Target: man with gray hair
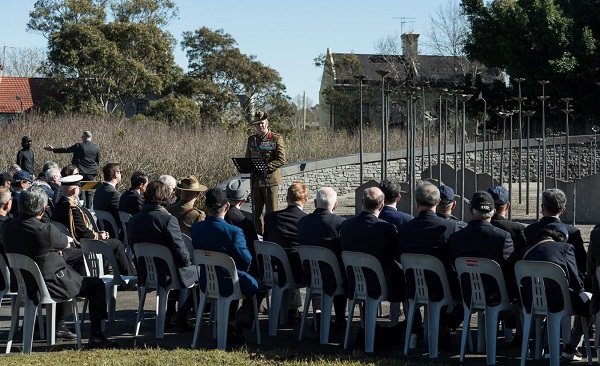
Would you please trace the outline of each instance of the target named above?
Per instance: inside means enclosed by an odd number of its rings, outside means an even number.
[[[329,187],[323,187],[318,190],[314,201],[316,209],[311,213],[301,218],[298,222],[298,227],[297,231],[298,241],[300,246],[317,246],[326,248],[330,250],[336,255],[339,267],[342,274],[344,289],[346,284],[346,274],[341,256],[340,228],[345,219],[333,213],[337,205],[337,194],[333,188]],[[343,330],[346,324],[345,315],[345,296],[334,296],[334,306],[336,317],[333,330]],[[325,265],[322,269],[323,285],[326,292],[332,293],[336,286],[335,279],[331,268]],[[313,306],[320,312],[320,299],[315,297],[313,300]],[[305,268],[304,272],[305,276],[304,283],[310,283],[310,273]]]
[[[11,217],[9,213],[11,209],[12,203],[12,198],[11,193],[9,188],[0,186],[0,230],[2,227],[3,223]]]
[[[402,302],[405,297],[405,288],[404,275],[398,264],[400,258],[397,245],[397,231],[394,225],[378,218],[384,206],[384,194],[380,188],[372,187],[364,190],[363,195],[362,211],[356,216],[345,220],[340,227],[341,251],[362,252],[373,255],[381,264],[386,279],[388,291],[388,302]],[[376,298],[380,296],[379,280],[374,276],[366,277],[369,296]],[[351,276],[348,280],[348,297],[352,297],[354,292],[354,280]]]
[[[400,226],[398,230],[398,242],[400,254],[406,253],[423,254],[431,255],[439,259],[444,265],[449,284],[452,297],[456,299],[460,298],[460,289],[457,276],[449,257],[448,240],[451,234],[459,230],[456,221],[447,220],[436,215],[436,208],[440,202],[440,193],[438,188],[432,183],[425,181],[416,186],[414,193],[417,215],[414,219]],[[440,339],[439,347],[443,349],[450,349],[448,327],[456,327],[462,318],[462,308],[459,315],[448,317],[445,312],[441,320],[444,326],[440,328],[445,334]],[[443,289],[438,277],[426,272],[430,297],[434,302],[443,299]],[[406,275],[406,289],[408,298],[414,297],[415,290],[414,275],[410,270]],[[415,333],[420,337],[422,336],[422,327],[418,326]],[[420,313],[416,313],[415,324],[420,324]]]
[[[551,188],[542,192],[541,203],[541,209],[542,217],[539,222],[533,223],[526,227],[524,231],[528,246],[538,241],[538,235],[546,225],[553,223],[562,223],[560,216],[565,212],[567,199],[565,194],[562,190],[555,188]],[[586,258],[587,256],[580,230],[574,226],[563,223],[568,231],[568,238],[567,243],[573,244],[578,269],[585,274],[586,272]],[[586,285],[589,283],[587,278]]]
[[[62,195],[60,185],[61,187],[60,181],[61,175],[59,167],[50,167],[45,173],[45,180],[49,185],[53,192],[51,199],[53,203],[57,203]]]
[[[496,261],[501,267],[510,299],[516,299],[517,291],[514,272],[514,268],[517,258],[510,233],[492,225],[491,220],[495,213],[495,203],[490,193],[483,191],[478,191],[473,196],[470,202],[470,208],[471,220],[465,228],[451,235],[449,241],[452,263],[459,257],[478,257],[490,259]],[[501,294],[495,280],[489,280],[489,278],[483,278],[485,289],[486,300],[491,307],[500,303]],[[462,290],[466,303],[470,303],[471,289],[468,280],[463,282]]]

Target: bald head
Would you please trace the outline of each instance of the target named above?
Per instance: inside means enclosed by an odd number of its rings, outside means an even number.
[[[363,199],[362,210],[370,212],[377,216],[381,210],[383,205],[384,199],[384,195],[382,191],[377,187],[372,187],[364,190],[363,195]]]
[[[315,200],[315,204],[316,208],[325,209],[331,212],[333,212],[336,206],[337,202],[337,194],[333,188],[329,187],[321,187],[317,192]]]

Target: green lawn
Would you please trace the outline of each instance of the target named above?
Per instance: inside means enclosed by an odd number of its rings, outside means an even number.
[[[215,350],[194,350],[184,349],[170,350],[148,349],[102,350],[70,351],[38,353],[27,356],[23,355],[18,355],[2,357],[0,362],[3,366],[8,365],[42,365],[46,366],[61,365],[159,365],[163,366],[172,365],[241,365],[280,365],[293,366],[320,365],[324,366],[379,365],[392,365],[396,366],[409,365],[440,365],[444,363],[434,363],[415,360],[382,359],[367,357],[339,356],[325,356],[317,355],[313,356],[301,355],[288,351],[271,351],[264,353],[258,353],[243,350],[226,352]]]

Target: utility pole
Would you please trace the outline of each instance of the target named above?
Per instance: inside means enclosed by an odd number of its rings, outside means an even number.
[[[417,18],[413,17],[392,17],[392,19],[400,19],[401,29],[400,35],[401,34],[402,36],[403,32],[403,28],[405,24],[410,23],[415,23]]]

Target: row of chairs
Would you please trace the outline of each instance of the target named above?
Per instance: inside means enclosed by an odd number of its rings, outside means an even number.
[[[465,312],[463,332],[461,342],[461,361],[464,356],[470,321],[473,313],[483,311],[485,315],[485,327],[480,321],[480,336],[486,328],[487,364],[495,364],[496,333],[498,326],[498,313],[503,310],[511,310],[512,306],[508,301],[501,271],[497,263],[483,258],[459,258],[456,262],[457,272],[469,274],[472,292],[471,303],[463,305]],[[531,313],[524,312],[524,335],[528,335],[532,318],[546,317],[549,336],[549,348],[552,364],[559,361],[558,352],[561,320],[572,315],[566,277],[561,268],[554,264],[543,262],[521,261],[515,267],[517,280],[521,281],[525,277],[531,277],[534,297]],[[414,298],[408,300],[406,340],[404,351],[407,355],[414,313],[419,306],[426,306],[427,337],[430,357],[437,358],[437,341],[440,310],[444,306],[450,307],[457,305],[451,298],[443,266],[440,261],[430,256],[404,253],[402,260],[404,271],[412,269],[415,275],[416,293]],[[242,298],[233,261],[230,257],[218,252],[194,250],[194,263],[205,266],[207,275],[207,289],[200,294],[200,310],[209,298],[216,300],[212,308],[218,313],[215,328],[219,348],[226,348],[226,320],[228,305],[231,301]],[[299,339],[303,337],[310,297],[315,294],[321,294],[322,321],[320,342],[327,344],[333,296],[343,294],[341,276],[335,255],[327,249],[318,247],[300,247],[300,255],[303,262],[308,261],[311,272],[311,283],[308,287],[303,313]],[[385,284],[385,279],[379,262],[373,257],[363,253],[343,252],[342,256],[346,267],[352,267],[355,278],[355,293],[348,310],[348,322],[343,346],[347,348],[354,308],[359,302],[364,305],[365,349],[368,353],[373,351],[374,331],[378,305],[388,297],[384,287],[378,299],[368,297],[364,269],[369,267],[378,277],[380,283]],[[278,315],[286,309],[283,303],[285,291],[304,286],[294,283],[284,249],[274,243],[257,241],[255,245],[257,256],[263,256],[264,281],[271,287],[271,305],[269,311],[269,334],[275,336],[279,322]],[[182,285],[173,280],[169,286],[160,286],[154,266],[155,258],[165,259],[171,257],[171,261],[167,260],[171,274],[176,276],[176,270],[169,249],[159,245],[138,243],[135,247],[139,257],[144,258],[148,271],[148,279],[145,286],[140,287],[140,305],[136,322],[136,336],[143,317],[143,306],[147,290],[157,289],[157,309],[156,338],[162,338],[164,331],[164,313],[167,295],[171,289],[181,289]],[[18,300],[13,302],[13,321],[7,347],[9,353],[19,308],[15,303],[25,303],[26,308],[25,321],[24,352],[30,353],[36,312],[32,302],[28,303],[27,290],[20,270],[30,272],[38,281],[37,285],[43,298],[40,304],[54,304],[58,301],[49,297],[37,265],[31,259],[15,254],[8,254],[9,262],[14,269],[19,285]],[[545,294],[544,279],[553,280],[561,286],[565,305],[560,313],[549,313]],[[481,274],[489,274],[497,280],[502,293],[502,303],[490,308],[485,301],[485,293],[481,279]],[[441,278],[446,296],[441,301],[433,302],[429,300],[424,274],[426,270],[435,272]],[[228,299],[220,297],[214,267],[223,267],[232,274],[235,291]],[[319,262],[329,262],[338,285],[333,294],[327,295],[323,290]],[[85,239],[82,243],[84,251],[103,256],[115,264],[114,255],[105,243]],[[289,283],[280,284],[271,264],[275,257],[282,263]],[[116,272],[107,287],[108,298],[113,298],[117,283],[125,279]],[[196,331],[191,345],[196,346],[202,316],[198,313]],[[584,324],[588,361],[592,359],[586,323]],[[48,342],[53,345],[53,321],[48,321]],[[522,347],[522,365],[525,361],[528,336],[524,336]],[[257,342],[261,343],[257,316],[256,321]],[[78,347],[80,347],[79,323],[76,315],[76,329],[78,333]],[[101,277],[102,264],[92,269]],[[539,357],[540,347],[536,347],[535,355]],[[114,301],[110,307],[114,318]],[[72,300],[75,315],[77,306]],[[255,313],[258,314],[255,298]]]

